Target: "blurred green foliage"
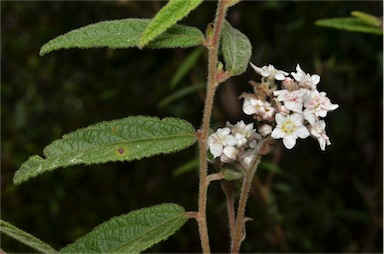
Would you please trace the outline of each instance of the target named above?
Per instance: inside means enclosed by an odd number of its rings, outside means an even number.
[[[99,21],[135,17],[151,18],[165,2],[157,1],[134,1],[76,2],[70,1],[38,2],[1,1],[1,8],[1,201],[1,215],[3,219],[32,234],[56,248],[61,248],[109,218],[143,207],[165,202],[175,202],[190,210],[196,210],[198,181],[196,172],[192,171],[175,176],[171,173],[196,156],[196,146],[176,154],[155,157],[129,163],[110,163],[101,165],[72,167],[43,175],[17,187],[12,184],[13,174],[31,154],[41,154],[44,146],[66,133],[93,123],[135,115],[144,115],[181,117],[193,123],[196,128],[200,126],[204,90],[198,90],[159,108],[161,100],[183,88],[204,82],[206,71],[206,50],[187,75],[174,88],[169,85],[179,65],[195,49],[149,50],[130,49],[124,50],[92,49],[88,50],[61,50],[40,58],[38,54],[40,47],[50,39],[76,28]],[[333,102],[341,106],[327,117],[327,130],[333,144],[322,153],[316,141],[309,139],[299,142],[292,151],[287,151],[277,142],[273,154],[266,157],[258,173],[253,194],[250,198],[247,213],[254,220],[247,223],[247,238],[243,245],[243,252],[383,252],[382,241],[383,94],[382,36],[354,33],[313,26],[315,21],[322,18],[347,16],[351,11],[358,10],[378,16],[383,16],[381,1],[357,1],[297,2],[283,1],[251,2],[244,1],[231,9],[227,17],[232,25],[248,36],[254,48],[252,62],[260,66],[271,63],[280,69],[293,71],[298,62],[306,72],[320,74],[322,79],[318,87],[320,91],[326,91]],[[236,99],[242,92],[251,90],[247,80],[260,78],[249,68],[244,75],[231,79],[218,89],[212,127],[224,125],[225,121],[250,120],[241,113],[241,102]],[[218,252],[226,252],[228,239],[224,196],[217,182],[210,186],[208,219],[212,249]],[[151,252],[201,252],[196,223],[190,219],[179,232],[168,241],[150,249]],[[205,2],[180,23],[196,26],[203,31],[214,16],[215,2]],[[0,247],[8,252],[32,252],[29,248],[3,235]]]

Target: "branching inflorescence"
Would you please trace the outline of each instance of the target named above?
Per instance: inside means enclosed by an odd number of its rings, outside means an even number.
[[[274,139],[283,139],[283,143],[286,148],[291,149],[295,146],[297,138],[307,138],[309,135],[316,139],[319,143],[321,150],[325,150],[326,146],[331,144],[330,140],[326,133],[325,128],[326,125],[324,119],[329,111],[332,111],[340,107],[336,104],[332,104],[325,92],[319,92],[316,87],[320,81],[320,76],[316,74],[311,75],[303,71],[298,63],[296,67],[296,72],[291,72],[292,79],[287,72],[278,70],[272,65],[264,66],[260,68],[250,63],[253,69],[262,76],[260,83],[250,82],[254,89],[254,93],[245,93],[240,96],[244,101],[242,109],[246,115],[252,115],[258,127],[258,132],[254,128],[254,122],[246,125],[242,120],[232,126],[229,122],[225,128],[219,128],[215,133],[211,134],[208,140],[209,145],[209,149],[214,158],[220,158],[221,163],[230,163],[237,160],[243,165],[248,165],[253,155],[250,150],[255,148],[257,143],[263,138],[270,137]]]

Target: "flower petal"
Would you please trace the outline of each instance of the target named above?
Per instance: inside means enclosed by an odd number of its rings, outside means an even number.
[[[214,157],[215,158],[219,157],[222,153],[223,149],[223,145],[220,143],[215,143],[211,145],[209,149],[211,153]]]
[[[271,135],[271,137],[275,139],[279,139],[285,136],[284,135],[284,134],[281,129],[276,127],[272,132]]]
[[[286,117],[280,113],[277,113],[275,116],[275,120],[277,124],[277,125],[281,125],[285,122],[287,117]]]
[[[295,146],[296,142],[296,137],[293,135],[286,135],[285,137],[284,135],[283,142],[284,145],[287,149],[291,149]]]
[[[290,115],[290,119],[294,122],[296,126],[299,126],[303,124],[303,118],[302,114],[296,113],[294,113]]]
[[[320,76],[316,74],[314,74],[311,76],[311,80],[313,85],[317,85],[320,81]]]
[[[300,127],[299,125],[296,129],[296,130],[295,134],[299,137],[303,139],[307,138],[310,134],[308,130],[305,126],[301,125]]]

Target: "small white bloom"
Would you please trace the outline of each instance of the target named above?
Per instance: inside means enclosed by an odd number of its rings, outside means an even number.
[[[243,112],[248,115],[252,115],[259,111],[262,106],[263,106],[263,102],[260,100],[252,98],[247,97],[244,99],[243,108]]]
[[[264,125],[260,126],[259,130],[258,130],[261,135],[265,137],[270,134],[272,133],[272,126],[267,124],[262,124]]]
[[[320,92],[316,90],[314,90],[309,93],[304,100],[304,107],[306,108],[303,113],[305,118],[311,125],[315,124],[316,121],[318,117],[326,117],[328,111],[331,111],[336,109],[340,106],[336,104],[332,104],[329,98],[327,97],[325,92]]]
[[[235,124],[237,125],[233,125],[228,122],[226,124],[231,130],[231,131],[233,135],[237,141],[236,147],[242,147],[246,148],[249,147],[253,149],[256,147],[257,141],[261,139],[261,137],[253,128],[253,123],[247,124],[244,123],[244,121],[240,121]]]
[[[209,149],[212,155],[216,158],[221,156],[225,147],[228,146],[235,146],[237,142],[237,141],[234,136],[230,134],[231,130],[229,128],[225,127],[226,128],[219,128],[215,133],[211,134],[208,138],[208,143]]]
[[[299,64],[297,64],[296,69],[296,73],[292,72],[291,73],[291,74],[298,83],[299,81],[299,85],[305,88],[317,89],[316,88],[317,85],[320,81],[320,76],[316,74],[311,75],[304,72],[301,68]]]
[[[273,121],[275,112],[276,111],[274,107],[273,108],[269,102],[264,102],[263,107],[259,109],[258,115],[264,120],[269,121]]]
[[[269,64],[268,66],[258,67],[252,63],[250,62],[251,67],[258,73],[262,76],[265,77],[267,77],[273,79],[280,80],[280,81],[285,79],[285,75],[286,77],[289,73],[279,70],[276,69],[273,65]]]
[[[293,148],[296,143],[296,140],[298,137],[303,139],[309,136],[310,134],[307,128],[303,124],[303,115],[296,113],[290,114],[292,115],[285,116],[277,112],[275,118],[277,125],[271,134],[271,137],[275,139],[283,138],[283,143],[285,147],[289,149]]]
[[[229,122],[226,123],[227,127],[229,127],[231,130],[232,134],[240,133],[241,134],[245,134],[243,135],[247,138],[251,137],[254,130],[253,129],[253,123],[247,124],[245,124],[243,120],[242,120],[233,125]]]
[[[291,91],[289,91],[285,89],[281,90],[278,90],[274,91],[273,95],[277,96],[277,100],[281,101],[283,102],[286,109],[290,110],[294,112],[301,113],[302,111],[304,97],[305,95],[308,91],[307,89],[302,89]]]
[[[310,129],[310,133],[318,140],[321,150],[325,151],[325,146],[327,145],[331,145],[330,139],[329,138],[326,134],[325,129],[326,125],[324,120],[323,120],[316,122],[316,124],[312,125]]]
[[[243,112],[248,115],[255,115],[259,117],[260,119],[269,121],[273,121],[274,116],[275,112],[275,108],[271,106],[270,102],[259,100],[260,99],[249,98],[245,98],[244,101],[243,108]]]
[[[254,131],[253,127],[253,123],[251,123],[247,125],[243,122],[245,121],[239,121],[236,125],[232,125],[228,121],[226,125],[230,128],[232,133],[237,141],[237,142],[236,146],[239,147],[246,145],[248,143],[248,139],[252,136]]]
[[[239,152],[240,151],[236,148],[231,146],[226,146],[225,148],[224,146],[223,152],[220,158],[220,161],[224,163],[229,163],[235,160],[236,160],[237,156]]]

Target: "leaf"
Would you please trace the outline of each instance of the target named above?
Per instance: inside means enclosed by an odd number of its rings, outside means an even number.
[[[118,216],[111,219],[94,228],[91,232],[80,238],[73,243],[61,249],[60,253],[138,253],[147,249],[160,241],[165,240],[183,226],[188,219],[185,214],[184,208],[176,204],[168,203],[170,204],[162,204],[133,211],[125,215]]]
[[[42,56],[52,51],[60,49],[77,48],[94,48],[98,47],[123,48],[137,47],[140,37],[150,22],[150,19],[124,19],[120,20],[115,20],[96,23],[73,30],[63,35],[59,36],[43,45],[40,51],[40,55]],[[204,36],[199,29],[193,27],[178,25],[174,25],[170,29],[155,40],[146,46],[150,48],[169,48],[182,47],[182,48],[195,46],[201,44],[204,38]]]
[[[0,219],[0,231],[9,236],[29,246],[34,249],[43,253],[57,253],[57,251],[47,244],[43,242],[39,239],[28,233],[22,230],[7,222]]]
[[[350,13],[352,14],[351,15],[365,22],[374,26],[380,27],[382,22],[378,17],[371,15],[370,14],[359,11],[354,11]]]
[[[189,123],[183,120],[175,118],[165,118],[161,120],[155,117],[135,116],[131,116],[123,119],[99,123],[85,128],[79,129],[71,133],[64,135],[62,139],[54,141],[44,149],[45,159],[36,155],[30,157],[16,172],[13,180],[15,184],[19,184],[46,171],[50,171],[60,167],[65,167],[73,165],[103,163],[111,161],[129,161],[146,157],[174,152],[184,149],[192,145],[196,141],[194,127]]]
[[[382,28],[369,24],[365,21],[363,21],[360,19],[352,17],[347,17],[343,18],[337,18],[321,19],[316,21],[314,25],[328,27],[338,29],[351,31],[356,32],[361,32],[379,34],[383,34]]]
[[[200,56],[202,52],[202,50],[201,48],[197,48],[191,53],[187,56],[179,66],[177,70],[171,80],[170,84],[171,88],[174,88],[181,79],[194,67]]]
[[[221,35],[222,41],[222,46],[221,44],[226,70],[228,71],[233,75],[239,75],[245,72],[248,66],[251,57],[252,51],[252,46],[248,38],[242,33],[238,30],[232,27],[229,22],[225,21],[223,24],[223,27]]]
[[[151,22],[146,28],[139,41],[139,48],[142,48],[151,41],[178,22],[180,20],[186,16],[200,4],[203,0],[170,0],[156,15]]]

